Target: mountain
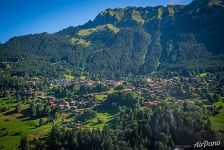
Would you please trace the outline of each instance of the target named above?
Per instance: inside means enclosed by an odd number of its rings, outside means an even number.
[[[0,46],[0,60],[2,64],[8,61],[11,65],[11,74],[19,76],[27,75],[32,76],[44,75],[47,76],[59,76],[65,69],[74,68],[82,68],[94,77],[117,78],[131,74],[148,74],[154,71],[167,69],[168,67],[183,64],[180,68],[189,68],[189,63],[195,62],[200,63],[196,67],[201,66],[211,59],[218,58],[222,60],[224,51],[224,20],[224,0],[195,0],[190,4],[185,6],[177,5],[150,7],[132,7],[111,9],[107,9],[99,13],[93,21],[90,21],[81,26],[73,27],[69,27],[53,34],[45,33],[15,37]]]

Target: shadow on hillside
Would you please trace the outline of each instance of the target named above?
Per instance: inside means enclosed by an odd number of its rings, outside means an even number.
[[[70,115],[65,118],[68,119],[75,117],[75,115],[74,114],[70,114]]]
[[[108,127],[111,128],[115,128],[116,124],[116,119],[114,118],[112,119],[108,122]]]
[[[103,106],[105,105],[99,105],[95,107],[94,110],[95,111],[97,111],[99,113],[107,113],[113,115],[117,113],[119,111],[116,109],[112,109],[114,108],[108,109],[110,108]]]
[[[22,119],[24,121],[31,120],[30,117],[29,110],[27,109],[22,111],[21,112],[22,116],[18,116],[17,119]]]
[[[6,116],[16,114],[15,110],[10,111],[6,112],[2,115]]]

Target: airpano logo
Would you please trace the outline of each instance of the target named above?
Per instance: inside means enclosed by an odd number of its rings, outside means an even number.
[[[220,141],[212,141],[210,142],[206,140],[202,141],[204,142],[200,141],[199,141],[194,144],[194,148],[203,148],[210,147],[219,146],[221,144]]]

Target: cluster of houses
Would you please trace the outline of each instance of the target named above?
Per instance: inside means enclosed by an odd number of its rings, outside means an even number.
[[[52,82],[56,83],[56,85],[64,86],[73,85],[71,84],[75,85],[73,84],[78,85],[96,85],[100,83],[103,83],[109,86],[110,87],[115,87],[121,85],[122,85],[123,81],[107,80],[98,81],[100,80],[81,79],[75,79],[71,80],[65,79],[56,79]]]
[[[81,123],[78,123],[73,120],[71,121],[68,122],[68,121],[63,122],[63,126],[64,126],[68,128],[75,128],[79,129],[80,128],[83,126]]]
[[[148,107],[160,105],[160,101],[157,99],[161,99],[168,95],[174,97],[179,93],[178,89],[181,83],[185,87],[190,84],[191,86],[191,90],[190,92],[183,88],[183,97],[188,98],[194,98],[199,97],[199,91],[203,88],[201,87],[208,86],[209,92],[218,93],[220,88],[220,82],[215,75],[211,75],[203,78],[198,76],[192,77],[186,77],[166,79],[155,79],[150,76],[149,75],[146,79],[147,86],[136,87],[129,83],[125,86],[125,90],[138,92],[143,95],[146,91],[152,96],[150,101],[149,97],[144,101],[144,105]],[[75,98],[59,99],[52,97],[45,98],[46,102],[52,109],[57,107],[63,109],[68,109],[73,111],[77,111],[79,109],[91,107],[96,105],[94,99],[94,95],[88,93],[88,95]],[[122,85],[124,81],[108,80],[104,80],[100,81],[85,79],[84,80],[78,79],[69,80],[65,79],[55,79],[54,84],[61,86],[66,86],[74,84],[77,85],[84,85],[82,84],[91,85],[96,85],[100,83],[103,83],[112,88]],[[28,88],[23,91],[17,91],[13,88],[10,93],[14,95],[19,92],[22,95],[31,95],[40,92],[38,89]],[[35,84],[41,80],[37,78],[27,78],[27,83]],[[3,95],[3,91],[0,91],[0,94]],[[37,100],[42,100],[38,96]],[[118,104],[113,104],[114,106]]]
[[[179,91],[180,87],[181,84],[183,88],[183,90],[181,96],[182,97],[185,99],[189,99],[196,98],[200,97],[200,94],[203,93],[203,88],[208,88],[208,91],[211,93],[221,93],[224,88],[224,87],[221,80],[215,75],[207,75],[209,76],[202,77],[198,76],[192,77],[184,77],[168,79],[159,79],[155,80],[149,76],[147,79],[147,83],[149,87],[150,94],[154,94],[158,96],[164,96],[165,93],[173,97],[180,95]]]
[[[187,83],[191,85],[191,89],[190,91],[186,91],[186,89],[183,89],[182,94],[181,96],[185,99],[187,99],[199,97],[199,91],[201,91],[202,87],[207,86],[208,86],[209,91],[214,93],[219,92],[217,86],[220,83],[215,76],[205,77],[207,78],[195,77],[182,77],[181,80],[177,78],[167,79],[154,79],[150,76],[149,75],[146,79],[147,85],[149,86],[140,88],[140,93],[144,93],[144,91],[146,91],[150,93],[150,95],[152,95],[157,98],[161,98],[165,96],[166,97],[165,93],[173,97],[175,97],[179,95],[179,93],[178,89],[180,88],[180,84],[181,84],[186,87]],[[150,99],[146,99],[144,102],[144,106],[147,107],[151,107],[158,106],[160,103],[160,101],[156,99],[152,98]]]
[[[28,78],[27,77],[26,82],[34,85],[40,81],[40,79],[38,78]]]
[[[197,88],[201,88],[205,83],[205,81],[199,78],[195,78],[194,81],[195,84],[193,84],[188,80],[192,80],[192,78],[187,77],[183,77],[182,80],[176,78],[168,79],[160,79],[154,80],[150,77],[148,77],[147,80],[148,85],[150,94],[162,97],[167,96],[164,94],[167,94],[173,97],[180,96],[180,91],[177,89],[181,89],[180,88],[181,83],[185,88],[187,84],[190,84],[191,86],[191,90],[190,92],[185,89],[182,90],[181,96],[185,98],[195,98],[199,96]]]
[[[62,99],[58,99],[54,97],[49,97],[47,101],[49,106],[52,108],[57,108],[55,107],[62,109],[66,109],[74,111],[77,113],[78,108],[79,109],[91,107],[96,105],[96,103],[94,101],[94,97],[90,95],[87,96],[78,98],[77,99],[73,98]]]

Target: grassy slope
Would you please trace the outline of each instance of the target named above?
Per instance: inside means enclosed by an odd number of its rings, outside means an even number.
[[[97,101],[102,101],[107,98],[107,95],[103,94],[95,94],[95,97]]]
[[[84,128],[98,128],[103,129],[104,126],[110,126],[112,123],[113,119],[115,119],[118,114],[119,113],[115,110],[112,109],[108,110],[110,109],[106,109],[104,108],[101,107],[97,108],[97,116],[94,118],[89,120],[85,123]]]
[[[51,126],[52,126],[51,124],[47,124],[42,126],[36,126],[39,124],[38,121],[39,120],[26,120],[18,119],[19,116],[17,115],[9,115],[5,116],[1,116],[0,119],[0,127],[1,129],[5,128],[8,132],[7,136],[4,136],[0,138],[0,146],[2,146],[6,149],[12,149],[19,145],[19,144],[21,137],[27,134],[28,134],[30,138],[38,138],[46,136],[50,131]],[[18,133],[18,132],[22,133],[19,135],[13,136],[13,134]],[[10,121],[5,121],[3,120],[7,119]]]
[[[74,76],[66,74],[64,75],[65,79],[69,80],[73,80],[74,78]]]
[[[7,108],[11,108],[17,105],[15,104],[17,103],[13,102],[8,101],[8,99],[6,98],[0,98],[0,109],[7,107]]]
[[[50,131],[52,125],[51,124],[47,124],[42,126],[38,126],[39,122],[39,120],[38,119],[34,120],[31,120],[27,118],[23,118],[21,114],[16,113],[12,110],[15,108],[13,108],[16,104],[13,102],[9,103],[5,103],[5,99],[1,98],[0,101],[0,107],[7,107],[11,109],[8,112],[0,113],[0,129],[5,129],[0,131],[1,133],[5,133],[7,134],[1,137],[0,138],[0,148],[9,149],[16,149],[16,148],[19,144],[20,140],[22,136],[27,135],[32,139],[46,136]],[[22,105],[22,108],[26,109],[27,107],[26,105]],[[17,132],[17,135],[13,135],[16,134]]]
[[[3,136],[5,137],[0,137],[0,147],[5,149],[6,150],[16,149],[19,144],[21,138],[19,137],[21,136]]]
[[[97,113],[97,116],[94,118],[88,121],[84,126],[84,128],[98,128],[103,129],[104,126],[108,126],[110,121],[114,118],[114,115],[113,114],[105,113]],[[102,120],[102,122],[98,122],[98,119]]]
[[[223,107],[220,111],[220,113],[214,116],[210,117],[210,119],[212,124],[212,128],[216,130],[220,130],[224,131],[224,104],[223,100],[218,102],[217,102],[212,105],[216,106],[217,106],[217,107],[222,105]]]

